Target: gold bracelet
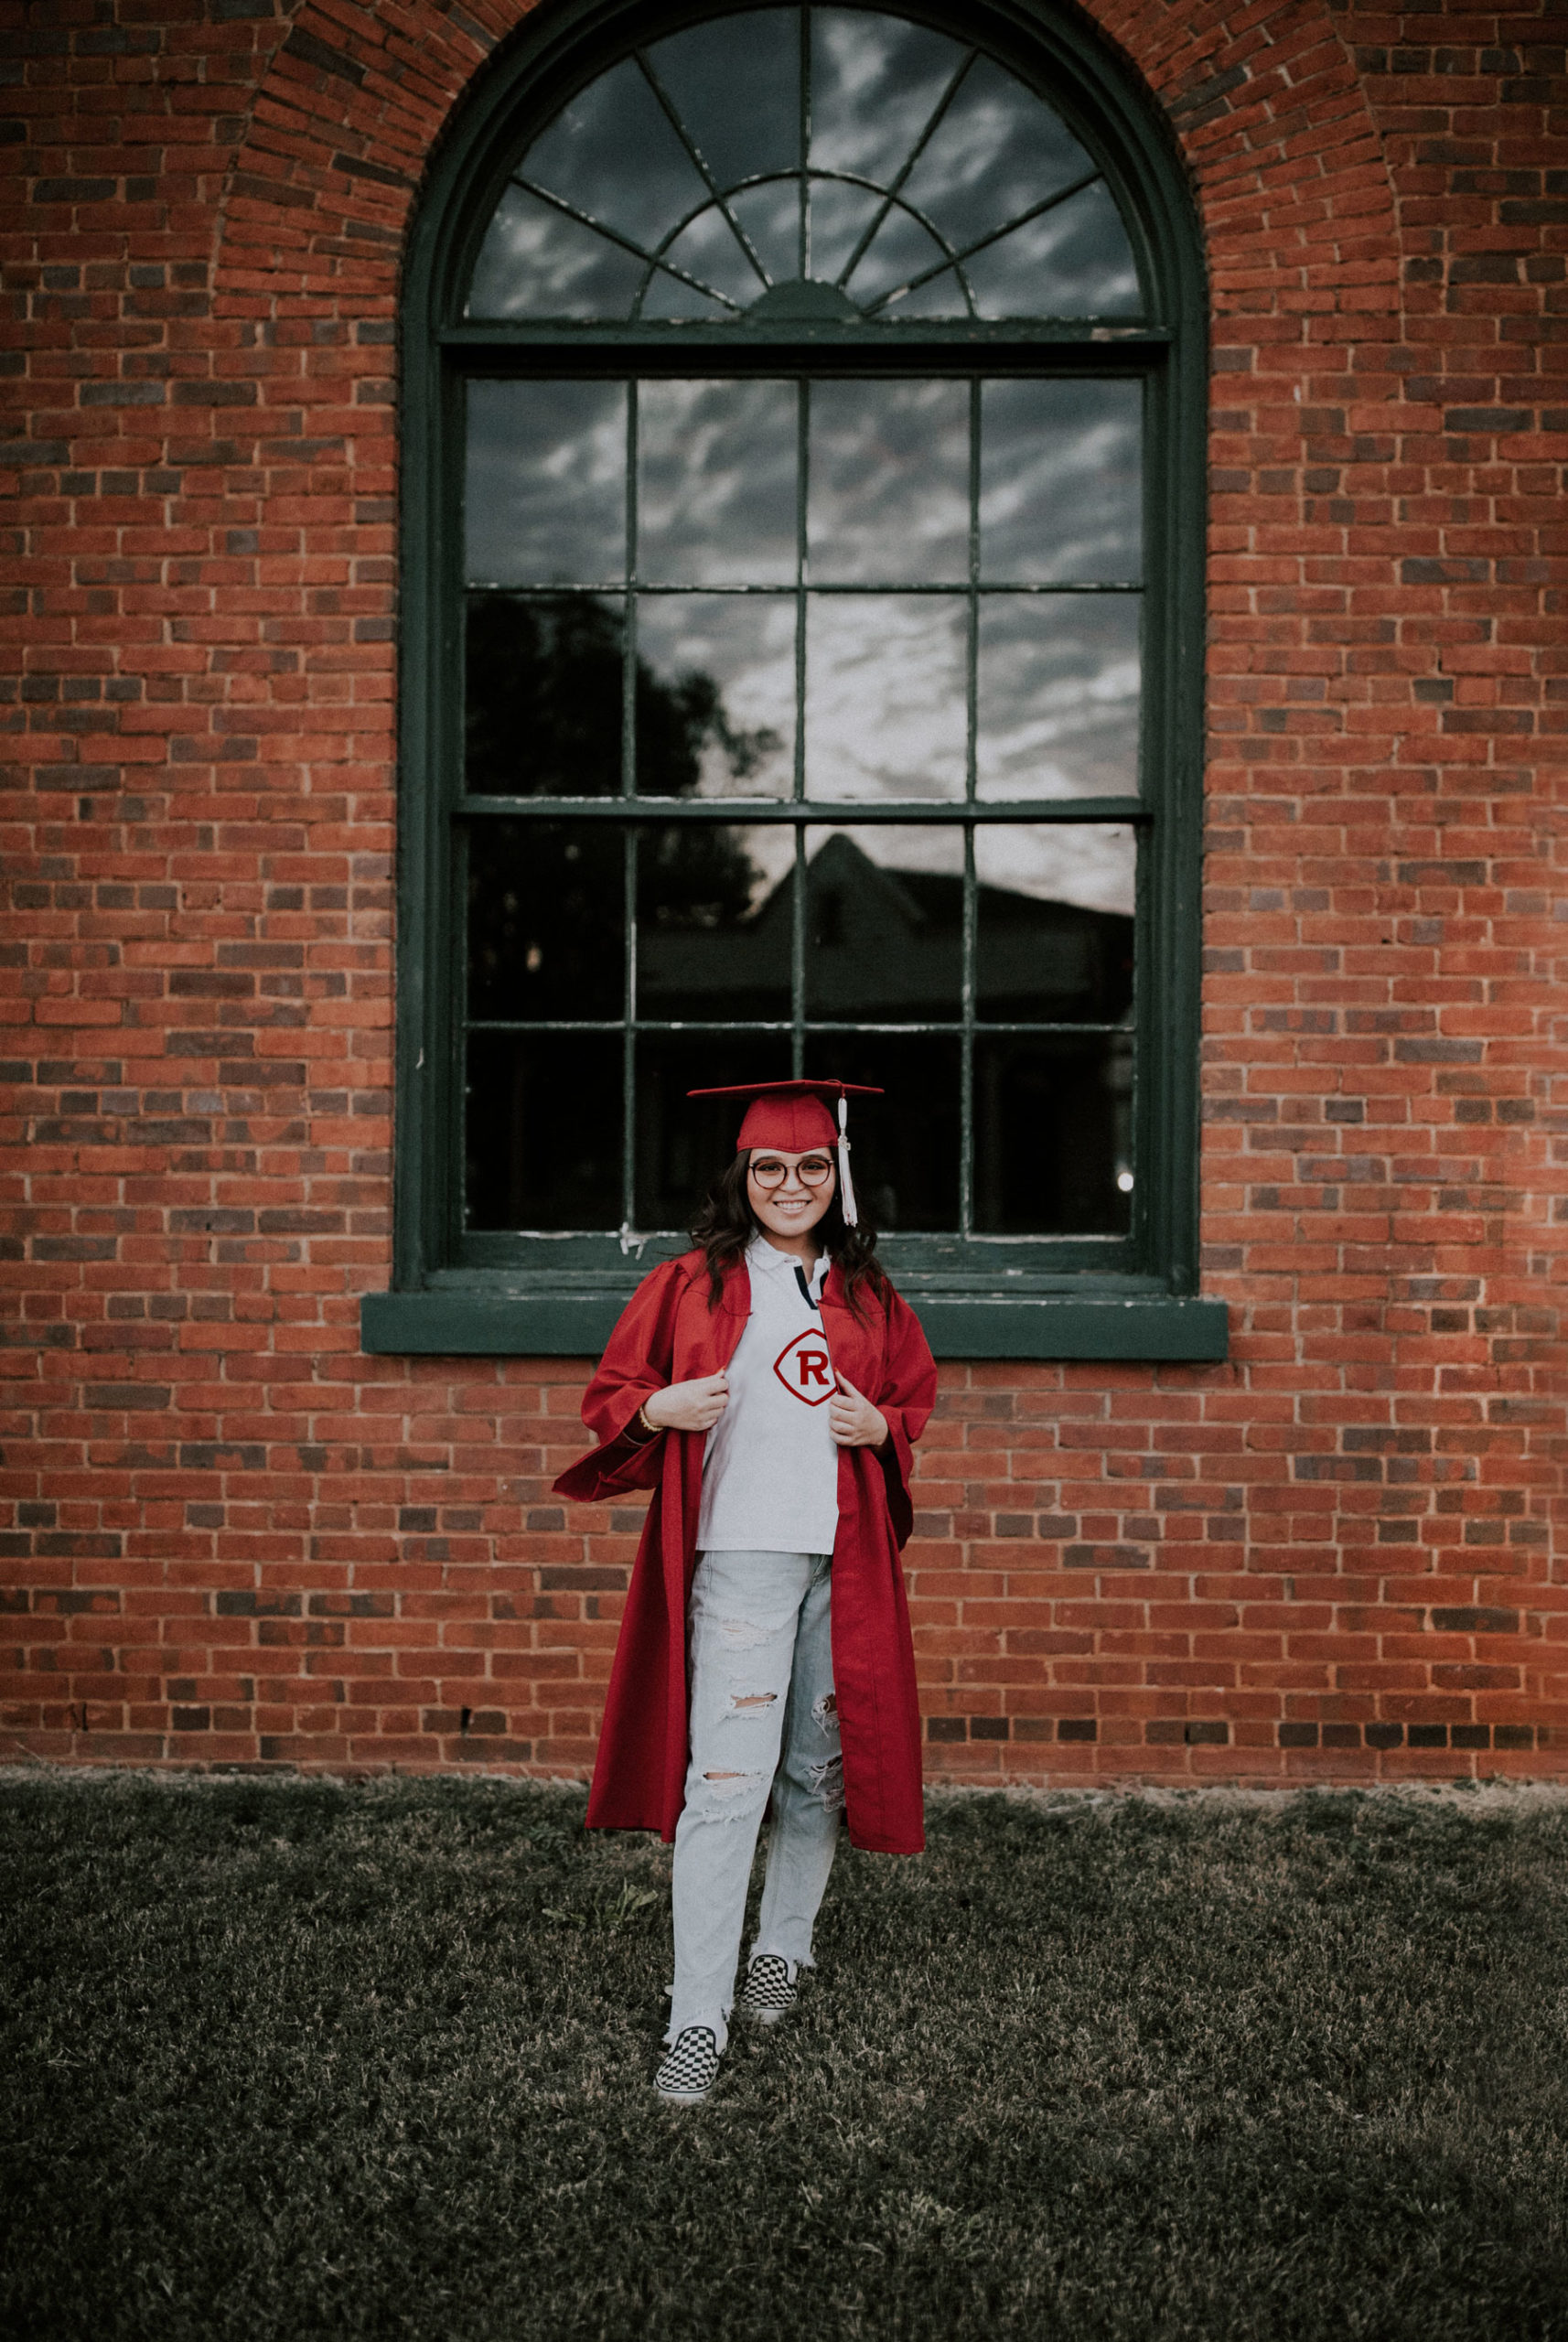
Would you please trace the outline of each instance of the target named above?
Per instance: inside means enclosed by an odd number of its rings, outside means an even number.
[[[651,1422],[646,1412],[646,1402],[642,1402],[638,1409],[638,1420],[650,1437],[656,1436],[660,1427]]]

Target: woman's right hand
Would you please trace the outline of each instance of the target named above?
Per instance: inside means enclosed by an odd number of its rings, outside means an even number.
[[[653,1393],[643,1404],[645,1418],[658,1427],[704,1433],[710,1429],[728,1404],[728,1376],[723,1370],[714,1375],[676,1383]]]

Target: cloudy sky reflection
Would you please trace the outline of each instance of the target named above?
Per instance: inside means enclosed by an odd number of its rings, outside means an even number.
[[[682,127],[677,131],[643,66],[628,57],[575,95],[519,159],[482,246],[467,303],[469,317],[725,318],[751,305],[765,288],[802,275],[843,284],[863,308],[890,300],[887,315],[1043,316],[1135,314],[1140,295],[1131,244],[1096,163],[1049,105],[996,62],[928,27],[870,12],[820,7],[809,11],[811,78],[809,153],[800,155],[800,12],[775,8],[711,20],[652,45],[648,66]],[[709,173],[753,247],[749,255],[711,196]],[[969,286],[945,263],[983,242],[964,266]],[[1031,221],[1025,215],[1058,196],[1059,207]],[[878,225],[881,191],[899,194]],[[939,270],[912,293],[899,289]]]
[[[986,586],[1133,585],[1141,566],[1141,391],[1123,381],[993,380],[981,385],[978,502],[971,515],[971,391],[962,381],[653,381],[638,388],[637,567],[648,589],[634,594],[639,653],[663,682],[700,671],[719,684],[729,725],[752,744],[741,768],[717,746],[704,758],[703,790],[736,797],[791,793],[795,768],[798,671],[799,400],[809,398],[804,515],[804,761],[808,796],[847,804],[911,797],[958,804],[967,791],[971,520]],[[985,591],[974,597],[975,786],[982,801],[1132,793],[1138,788],[1141,596],[1134,593]],[[477,381],[469,387],[467,573],[474,586],[609,587],[627,585],[628,386],[618,381]],[[1131,908],[1129,864],[1079,834],[1041,830],[1020,871],[1030,891],[1047,866],[1068,899],[1103,908]],[[765,878],[776,877],[789,859],[787,831],[756,848]],[[908,842],[871,829],[865,850],[894,867]]]

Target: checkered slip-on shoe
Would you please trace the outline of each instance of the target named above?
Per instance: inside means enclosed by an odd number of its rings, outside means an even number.
[[[671,2104],[695,2104],[703,2102],[710,2093],[719,2074],[720,2056],[714,2030],[703,2025],[683,2028],[659,2068],[654,2078],[654,2090],[662,2100]]]
[[[738,2011],[752,2021],[769,2025],[779,2023],[793,2007],[797,1995],[796,1986],[790,1980],[789,1964],[781,1955],[759,1954],[752,1958],[736,2004]]]

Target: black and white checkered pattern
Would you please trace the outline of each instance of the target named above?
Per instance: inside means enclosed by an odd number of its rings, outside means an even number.
[[[790,1981],[789,1962],[780,1955],[760,1954],[752,1958],[736,2004],[741,2013],[757,2022],[768,2025],[779,2022],[792,2009],[797,1996],[795,1985]]]
[[[656,2072],[654,2086],[659,2095],[669,2102],[687,2104],[702,2102],[711,2091],[719,2073],[720,2057],[714,2032],[705,2025],[683,2028]]]

